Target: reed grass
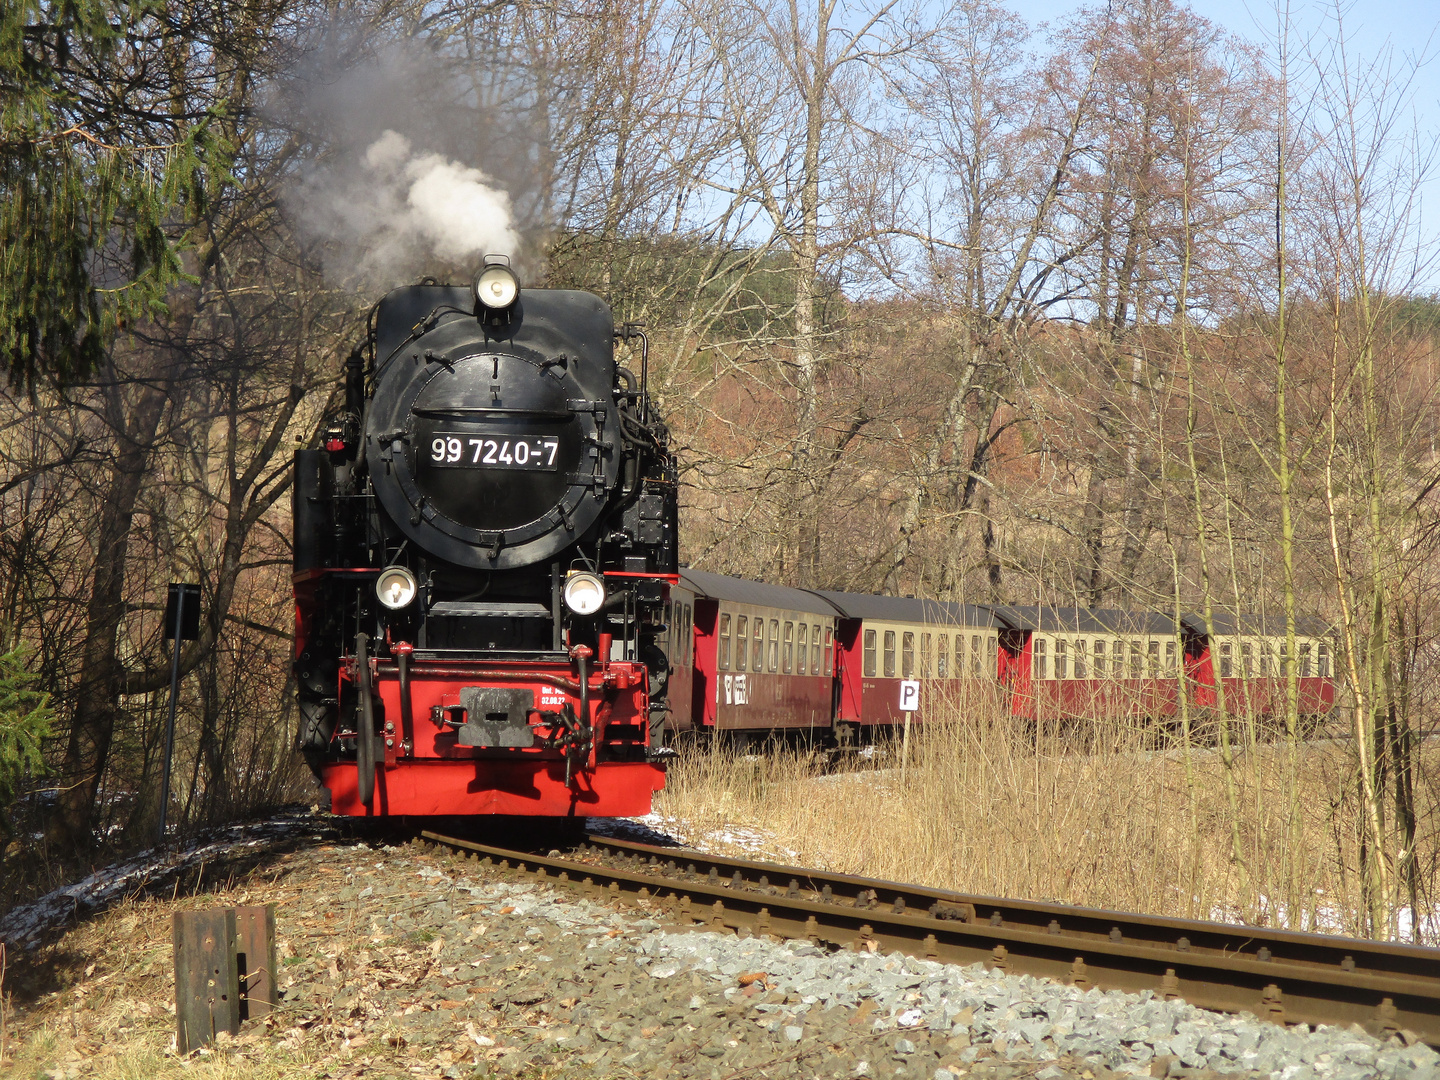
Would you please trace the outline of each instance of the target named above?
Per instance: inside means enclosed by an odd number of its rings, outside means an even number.
[[[1027,731],[990,702],[952,703],[937,720],[916,727],[903,770],[897,741],[881,744],[869,758],[854,756],[838,765],[826,755],[791,748],[739,755],[721,743],[681,755],[656,803],[660,813],[721,844],[741,829],[761,834],[768,854],[824,869],[996,896],[1339,933],[1356,933],[1363,924],[1357,863],[1361,823],[1355,795],[1353,754],[1345,741],[1265,742],[1256,727],[1236,724],[1239,747],[1230,774],[1238,792],[1240,860],[1232,858],[1232,813],[1225,791],[1225,764],[1217,749],[1123,720],[1076,722]],[[1427,792],[1422,832],[1427,896],[1435,896],[1437,819],[1434,792]],[[1289,844],[1290,785],[1297,785],[1302,818],[1298,851]],[[1390,936],[1413,939],[1397,898]],[[1421,912],[1425,943],[1436,944],[1435,919]],[[754,840],[730,846],[754,850]]]

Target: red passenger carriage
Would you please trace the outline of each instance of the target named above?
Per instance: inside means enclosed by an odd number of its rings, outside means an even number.
[[[977,704],[994,693],[998,648],[998,621],[988,609],[964,604],[839,592],[821,592],[842,614],[838,631],[840,644],[837,722],[854,726],[863,739],[869,730],[901,723],[909,710],[921,721],[948,705]],[[918,684],[917,708],[903,709],[902,693],[906,682]]]
[[[1285,620],[1221,612],[1213,616],[1213,638],[1199,616],[1106,609],[973,605],[839,592],[808,592],[688,570],[673,589],[667,646],[674,658],[668,724],[673,731],[729,731],[749,735],[798,729],[824,733],[840,744],[867,741],[903,722],[907,712],[919,723],[944,711],[1001,705],[1011,716],[1031,722],[1090,719],[1173,726],[1185,700],[1193,720],[1201,724],[1222,706],[1228,714],[1272,718],[1285,715]],[[1334,707],[1335,687],[1327,626],[1316,618],[1296,620],[1299,715],[1314,720]],[[813,655],[820,641],[819,670]]]
[[[693,606],[695,624],[690,716],[676,718],[676,728],[743,733],[749,736],[776,731],[830,732],[835,692],[835,634],[837,611],[818,593],[686,569],[676,594]]]
[[[1203,614],[1189,613],[1180,620],[1194,646],[1190,669],[1194,683],[1194,703],[1201,708],[1231,715],[1283,717],[1287,714],[1288,677],[1287,673],[1288,643],[1286,622],[1283,617],[1216,611],[1207,620]],[[1311,723],[1334,709],[1336,691],[1329,626],[1321,619],[1302,615],[1295,618],[1297,715]]]

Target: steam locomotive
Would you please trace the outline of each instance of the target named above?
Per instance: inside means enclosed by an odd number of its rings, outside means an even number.
[[[361,816],[487,814],[574,816],[643,814],[664,782],[664,751],[650,735],[664,719],[669,666],[660,643],[669,586],[677,581],[676,472],[664,423],[652,412],[647,391],[648,344],[640,325],[619,326],[601,298],[581,291],[524,290],[506,258],[489,256],[469,286],[415,285],[390,291],[370,313],[367,336],[346,361],[345,404],[318,446],[296,452],[294,496],[295,673],[301,718],[299,744],[336,814]],[[616,362],[616,342],[639,350],[640,376]]]

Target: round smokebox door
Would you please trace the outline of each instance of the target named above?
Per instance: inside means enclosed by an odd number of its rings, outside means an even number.
[[[439,514],[462,526],[487,532],[518,528],[544,516],[564,499],[581,464],[585,446],[580,421],[570,410],[565,384],[522,358],[506,355],[479,355],[456,362],[451,369],[436,374],[419,393],[411,407],[411,462],[417,487]]]

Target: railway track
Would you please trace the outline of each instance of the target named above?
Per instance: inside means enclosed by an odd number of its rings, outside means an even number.
[[[532,854],[424,831],[421,839],[536,877],[628,903],[644,903],[678,927],[810,939],[823,946],[891,951],[958,964],[980,963],[1012,973],[1040,976],[1082,987],[1143,991],[1223,1012],[1247,1011],[1277,1023],[1360,1025],[1376,1036],[1398,1035],[1440,1047],[1440,949],[994,898],[591,836],[568,856]]]

